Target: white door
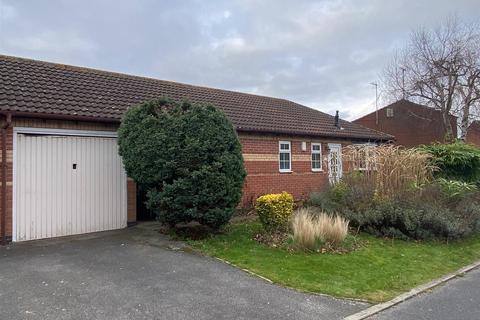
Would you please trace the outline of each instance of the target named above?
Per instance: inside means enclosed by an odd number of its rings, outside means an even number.
[[[331,184],[338,182],[342,176],[343,173],[342,158],[341,144],[333,144],[329,143],[328,146],[329,149],[328,158],[329,180]]]
[[[126,176],[118,151],[116,137],[105,137],[29,134],[17,133],[15,145],[14,214],[14,241],[21,241],[70,235],[122,228],[127,225],[127,209]]]

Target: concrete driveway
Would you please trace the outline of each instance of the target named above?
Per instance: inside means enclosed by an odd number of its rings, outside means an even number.
[[[146,224],[141,226],[118,231],[60,239],[17,244],[0,248],[0,319],[7,319],[306,319],[339,319],[367,307],[365,304],[323,296],[310,295],[273,285],[214,259],[174,250],[180,244],[172,242],[156,232],[156,224]]]
[[[389,319],[406,320],[467,320],[480,319],[480,268],[469,272],[463,276],[449,281],[443,285],[404,302],[370,318],[372,320],[385,320]]]

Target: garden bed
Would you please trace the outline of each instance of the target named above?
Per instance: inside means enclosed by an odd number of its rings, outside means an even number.
[[[418,285],[439,277],[480,259],[480,235],[461,240],[447,242],[443,241],[407,241],[377,238],[366,234],[357,235],[358,241],[362,241],[362,246],[347,254],[307,252],[293,252],[285,248],[271,247],[258,242],[253,238],[263,230],[258,222],[242,222],[228,225],[224,233],[210,236],[205,239],[188,241],[192,248],[207,255],[220,258],[265,277],[278,284],[309,292],[327,294],[340,297],[363,299],[372,302],[383,302]]]

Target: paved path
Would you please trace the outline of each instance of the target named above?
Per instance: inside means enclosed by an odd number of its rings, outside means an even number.
[[[476,269],[468,273],[464,276],[451,280],[445,284],[402,303],[377,315],[370,318],[372,320],[384,320],[388,319],[403,320],[475,320],[480,319],[480,269]]]
[[[329,297],[309,295],[273,285],[214,259],[168,249],[179,244],[173,243],[152,229],[138,227],[125,230],[57,240],[39,241],[0,248],[0,319],[174,319],[339,319],[367,307],[365,304],[335,299]]]

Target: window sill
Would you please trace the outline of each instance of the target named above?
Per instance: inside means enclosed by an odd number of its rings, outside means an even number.
[[[294,171],[290,170],[280,170],[279,173],[291,173]]]
[[[311,169],[311,172],[318,173],[324,172],[324,170],[322,169]]]

